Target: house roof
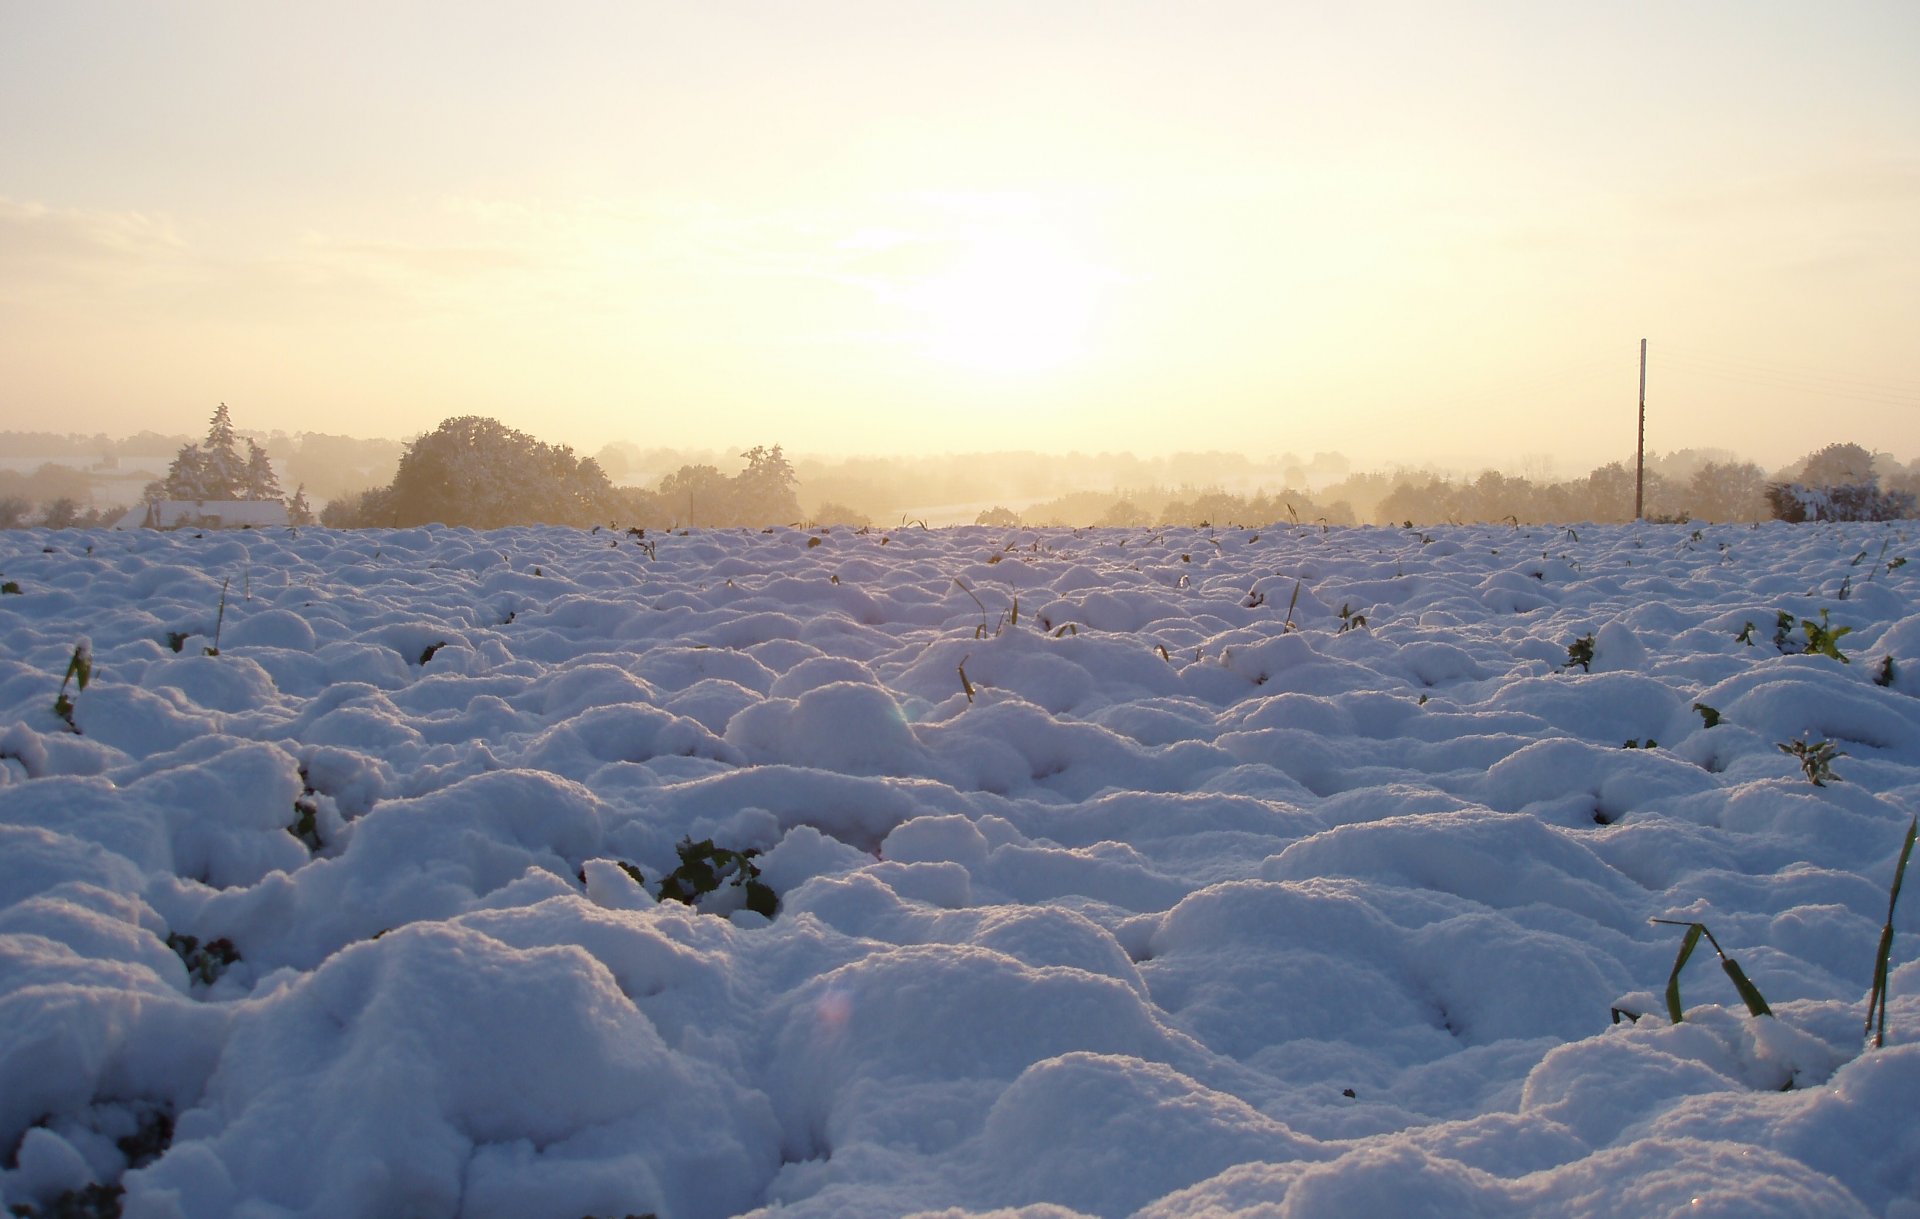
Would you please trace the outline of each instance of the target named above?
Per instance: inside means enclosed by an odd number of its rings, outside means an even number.
[[[237,528],[285,526],[291,523],[285,503],[279,500],[231,501],[196,501],[163,500],[135,505],[112,527],[122,529],[146,527],[162,529],[189,527],[214,528]]]

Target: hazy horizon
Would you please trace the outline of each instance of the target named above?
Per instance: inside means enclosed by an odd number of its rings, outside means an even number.
[[[229,0],[172,8],[81,3],[0,6],[0,430],[197,434],[219,400],[249,429],[403,438],[473,413],[589,454],[613,441],[702,449],[779,443],[795,454],[912,456],[954,451],[1356,453],[1379,465],[1579,471],[1634,450],[1639,340],[1649,339],[1648,449],[1722,448],[1776,468],[1835,438],[1920,453],[1920,137],[1920,9],[1905,3],[1691,3],[1648,13],[1553,2],[1430,6],[1399,0],[1308,11],[1241,0],[1193,6],[890,5],[868,0],[748,9],[577,2],[539,11],[450,4],[262,7]]]

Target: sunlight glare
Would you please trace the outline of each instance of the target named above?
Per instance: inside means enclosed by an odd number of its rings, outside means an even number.
[[[1061,246],[1041,237],[1000,233],[973,240],[945,268],[906,290],[906,302],[914,315],[918,345],[925,354],[941,362],[973,372],[992,375],[1026,375],[1057,370],[1083,360],[1098,308],[1102,278],[1098,271]]]

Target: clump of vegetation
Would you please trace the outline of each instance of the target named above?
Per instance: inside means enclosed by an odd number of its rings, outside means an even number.
[[[1894,657],[1890,654],[1882,658],[1875,671],[1874,680],[1875,684],[1882,687],[1891,687],[1896,679],[1896,671]]]
[[[1796,758],[1811,783],[1816,786],[1825,786],[1827,781],[1839,781],[1840,777],[1831,772],[1831,764],[1835,758],[1848,756],[1829,740],[1810,741],[1803,738],[1789,742],[1778,742],[1777,747],[1782,751]]]
[[[130,1169],[141,1168],[158,1159],[172,1144],[174,1133],[174,1118],[166,1108],[154,1106],[146,1109],[140,1116],[134,1132],[116,1140],[117,1149],[126,1157]]]
[[[240,954],[231,941],[223,937],[202,944],[195,936],[169,933],[166,943],[183,961],[191,978],[205,984],[211,985],[232,965],[241,960]]]
[[[1585,672],[1590,672],[1595,652],[1595,635],[1589,632],[1568,645],[1568,659],[1561,667],[1569,669],[1577,665]]]
[[[1827,609],[1823,608],[1819,612],[1819,619],[1817,623],[1811,619],[1801,618],[1800,625],[1807,639],[1802,653],[1826,655],[1844,664],[1850,663],[1847,657],[1841,653],[1838,647],[1839,639],[1850,633],[1852,628],[1844,626],[1834,627],[1829,625]]]
[[[1769,1005],[1735,960],[1726,954],[1704,923],[1681,920],[1653,919],[1652,923],[1687,927],[1687,931],[1671,971],[1665,994],[1669,1018],[1674,1025],[1684,1021],[1679,984],[1680,975],[1703,934],[1718,955],[1723,970],[1732,982],[1751,1015],[1756,1017],[1773,1015]]]
[[[118,1219],[122,1214],[124,1187],[120,1185],[90,1184],[80,1189],[65,1191],[44,1209],[25,1203],[9,1206],[9,1213],[22,1219]]]
[[[323,845],[318,830],[317,817],[319,805],[316,796],[310,789],[294,800],[295,821],[287,827],[287,832],[300,841],[312,852],[321,851]]]
[[[730,884],[743,890],[745,907],[770,919],[776,914],[778,899],[772,888],[759,879],[760,870],[751,860],[758,852],[752,849],[743,851],[717,847],[710,838],[695,842],[688,836],[675,847],[681,864],[663,879],[658,897],[662,901],[673,900],[693,906],[702,897],[718,890],[722,884]]]
[[[1723,722],[1723,715],[1715,708],[1701,702],[1695,702],[1691,708],[1702,716],[1704,728],[1710,729]]]
[[[1368,620],[1365,614],[1353,612],[1349,604],[1343,602],[1339,614],[1342,623],[1337,633],[1343,633],[1349,630],[1367,628]]]
[[[90,641],[83,638],[76,643],[52,709],[54,714],[65,722],[69,731],[79,735],[80,730],[74,719],[75,704],[68,694],[69,683],[74,685],[76,693],[85,689],[91,681],[92,667]]]
[[[1773,641],[1777,651],[1785,652],[1794,624],[1794,618],[1792,614],[1786,611],[1778,611],[1776,615],[1776,622]]]

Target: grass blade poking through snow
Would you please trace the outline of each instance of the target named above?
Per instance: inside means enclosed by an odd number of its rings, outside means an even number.
[[[1905,872],[1920,833],[1920,817],[1916,817],[1910,824],[1896,867],[1890,891],[1888,914],[1878,945],[1864,1035],[1871,1035],[1874,1048],[1884,1047],[1887,990],[1890,955],[1894,933],[1894,911],[1902,886]]]
[[[1677,1024],[1683,1021],[1679,982],[1679,976],[1703,934],[1719,957],[1723,969],[1737,990],[1752,1016],[1772,1016],[1770,1006],[1733,958],[1728,957],[1703,923],[1680,920],[1652,919],[1655,924],[1683,926],[1688,929],[1671,971],[1666,991],[1666,1002],[1671,1023]]]
[[[219,642],[224,621],[224,616],[227,600],[227,593],[230,582],[230,577],[223,579],[222,590],[218,605],[213,645],[203,648],[205,656],[219,656]]]

